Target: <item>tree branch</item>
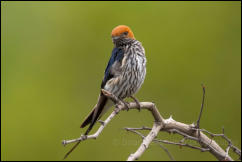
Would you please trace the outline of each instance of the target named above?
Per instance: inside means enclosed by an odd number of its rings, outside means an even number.
[[[167,119],[164,119],[159,112],[154,103],[150,102],[140,102],[139,104],[141,109],[145,109],[150,111],[155,120],[152,129],[147,127],[137,128],[126,128],[126,130],[134,132],[138,132],[138,130],[149,130],[147,137],[140,133],[135,133],[140,135],[143,139],[143,141],[135,153],[131,154],[130,155],[127,160],[132,161],[140,158],[149,146],[152,141],[188,147],[202,151],[208,151],[219,160],[226,160],[230,161],[234,160],[229,156],[229,150],[231,149],[241,157],[241,151],[236,147],[232,143],[224,134],[213,134],[203,129],[198,128],[193,124],[187,124],[176,121],[171,117]],[[103,94],[113,101],[116,105],[115,109],[108,117],[102,124],[99,128],[94,134],[86,136],[82,135],[79,138],[71,140],[65,140],[62,142],[64,146],[65,145],[75,142],[83,141],[89,139],[95,139],[99,136],[106,126],[120,111],[126,110],[126,106],[112,94],[102,89]],[[156,139],[156,137],[159,132],[164,132],[175,133],[180,135],[184,137],[185,139],[179,142],[173,142],[165,140]],[[224,138],[230,144],[224,151],[211,137],[211,139],[202,132],[208,133],[211,136],[220,136]],[[197,141],[201,147],[193,146],[182,142],[186,139]],[[138,109],[138,104],[132,101],[129,105],[129,109]],[[201,114],[199,118],[201,118]]]
[[[149,145],[154,139],[155,138],[162,127],[163,125],[159,123],[157,123],[155,122],[152,129],[149,134],[145,137],[144,138],[142,143],[138,149],[134,154],[130,154],[130,155],[127,160],[128,161],[133,161],[138,159],[144,152],[148,147]]]

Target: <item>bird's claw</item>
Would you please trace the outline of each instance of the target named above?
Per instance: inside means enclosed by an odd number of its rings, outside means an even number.
[[[120,107],[118,106],[120,103],[123,104],[125,110],[126,108],[127,112],[130,108],[129,103],[124,101],[125,100],[119,99],[119,103],[116,103],[115,107],[118,108]]]
[[[114,110],[116,114],[118,114],[120,110],[119,106],[117,105],[119,104],[115,104],[115,109]]]
[[[138,98],[137,100],[134,96],[130,96],[135,102],[137,105],[137,107],[140,113],[141,110],[141,106],[138,100]]]
[[[121,102],[124,104],[126,110],[129,111],[130,108],[129,103],[128,103],[124,101]]]
[[[135,103],[137,104],[138,111],[140,112],[141,110],[141,106],[139,102]]]

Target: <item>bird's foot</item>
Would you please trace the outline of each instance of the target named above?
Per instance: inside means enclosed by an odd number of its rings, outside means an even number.
[[[128,111],[130,108],[129,103],[124,101],[125,100],[120,99],[121,103],[124,105],[126,110]]]
[[[115,109],[114,110],[117,115],[121,109],[120,109],[118,104],[115,104]]]
[[[141,110],[141,106],[139,100],[133,96],[130,96],[130,98],[132,98],[135,102],[137,105],[137,107],[140,113]]]

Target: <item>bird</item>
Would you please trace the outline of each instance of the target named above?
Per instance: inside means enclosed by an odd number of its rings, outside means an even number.
[[[134,35],[130,27],[123,25],[118,25],[112,30],[111,35],[112,42],[114,46],[108,63],[104,72],[104,76],[101,84],[101,88],[111,93],[123,102],[128,110],[128,104],[123,99],[131,97],[137,104],[140,110],[140,105],[138,100],[134,96],[138,91],[143,83],[145,79],[146,73],[146,61],[145,50],[141,42],[135,39]],[[101,92],[100,92],[97,103],[89,114],[82,123],[80,127],[83,128],[89,125],[89,126],[84,135],[88,135],[94,125],[108,109],[115,104],[109,99]],[[66,155],[65,158],[73,151],[80,142],[79,140],[74,146]]]

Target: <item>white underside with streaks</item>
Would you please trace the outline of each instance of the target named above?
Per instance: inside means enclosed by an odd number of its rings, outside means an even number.
[[[146,73],[146,62],[145,53],[144,49],[139,41],[135,41],[132,45],[127,45],[125,48],[124,56],[120,69],[120,74],[113,78],[108,81],[105,86],[104,89],[112,93],[121,99],[123,99],[130,96],[135,94],[140,88],[144,81]]]

